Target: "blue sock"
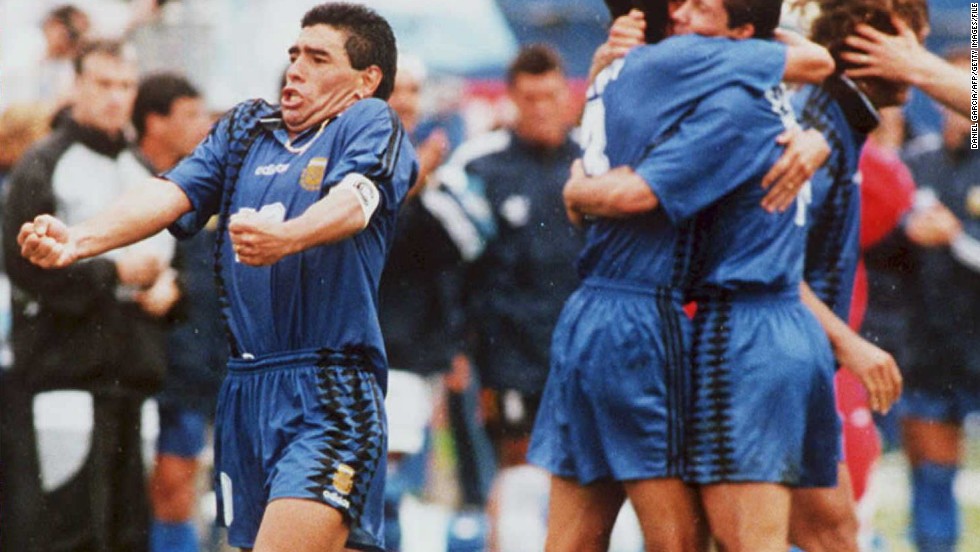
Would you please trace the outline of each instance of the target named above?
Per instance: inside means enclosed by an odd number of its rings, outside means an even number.
[[[913,537],[919,552],[953,552],[960,533],[958,508],[953,491],[953,484],[958,468],[954,465],[945,465],[926,462],[912,469],[912,507]]]
[[[150,532],[150,552],[199,552],[198,537],[193,523],[189,521],[185,522],[172,523],[153,520]]]

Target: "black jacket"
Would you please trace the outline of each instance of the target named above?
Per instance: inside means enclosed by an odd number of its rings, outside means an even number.
[[[125,141],[111,139],[99,132],[70,121],[25,155],[14,169],[7,186],[8,195],[3,214],[3,234],[6,268],[13,286],[13,325],[14,369],[33,390],[74,388],[105,391],[120,390],[150,393],[157,391],[165,374],[164,325],[143,314],[133,302],[117,299],[118,280],[114,262],[103,257],[82,261],[64,270],[42,270],[20,257],[16,239],[20,225],[42,213],[60,214],[73,206],[55,190],[84,185],[83,194],[98,193],[108,180],[120,178],[117,168],[123,159],[133,163],[134,157]]]

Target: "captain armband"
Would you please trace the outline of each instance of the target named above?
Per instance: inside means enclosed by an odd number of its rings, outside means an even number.
[[[350,173],[343,178],[335,187],[336,190],[346,189],[352,191],[360,206],[364,215],[364,227],[366,227],[370,221],[371,217],[380,203],[380,193],[375,183],[366,177],[358,173]]]

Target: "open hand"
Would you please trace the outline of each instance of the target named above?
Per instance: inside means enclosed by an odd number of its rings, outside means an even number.
[[[815,129],[804,130],[797,128],[792,128],[777,136],[777,143],[787,147],[784,152],[762,180],[762,188],[769,190],[762,202],[762,207],[770,212],[783,212],[792,205],[804,184],[811,178],[818,168],[824,164],[830,155],[830,147],[821,133]]]

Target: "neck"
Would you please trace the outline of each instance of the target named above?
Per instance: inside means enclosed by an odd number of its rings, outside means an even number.
[[[140,151],[156,172],[163,172],[175,166],[182,156],[177,153],[158,140],[144,137],[139,144]]]

